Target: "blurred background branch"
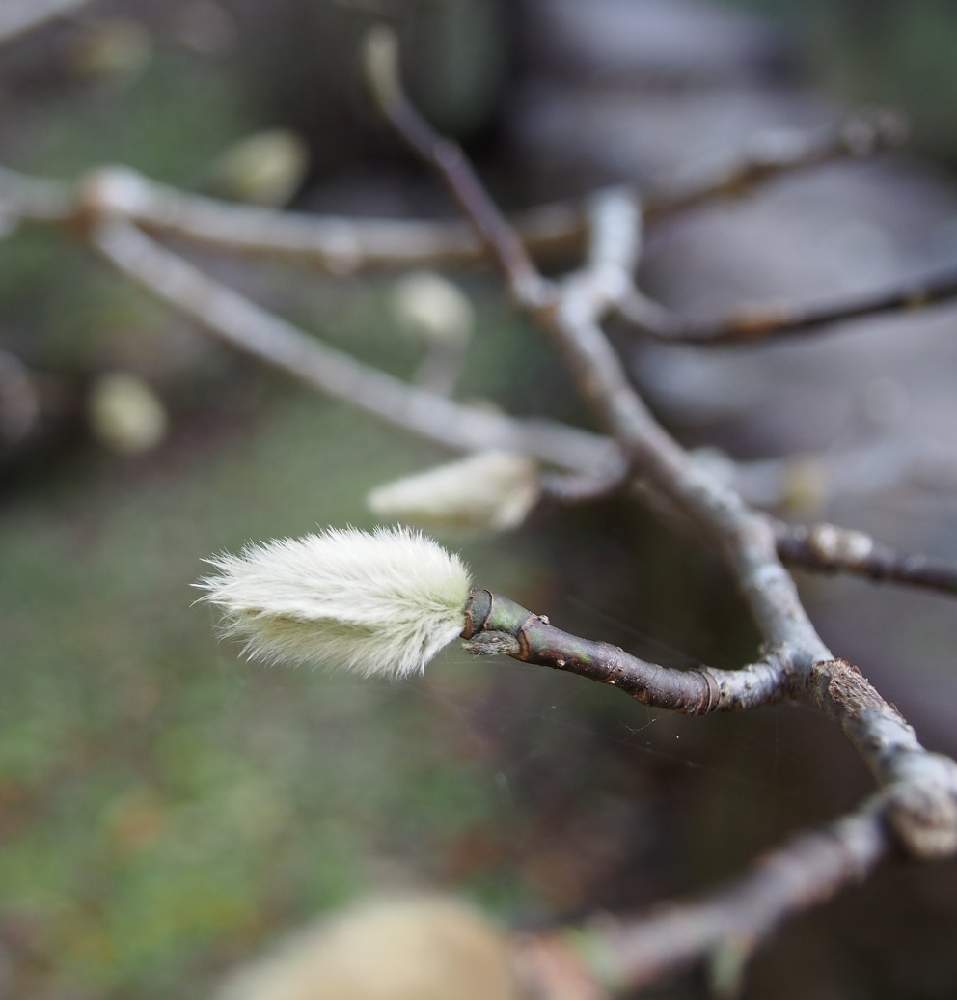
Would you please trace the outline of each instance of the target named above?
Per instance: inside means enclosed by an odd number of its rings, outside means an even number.
[[[9,0],[0,11],[0,44],[9,42],[38,28],[56,18],[68,16],[89,4],[92,0]]]

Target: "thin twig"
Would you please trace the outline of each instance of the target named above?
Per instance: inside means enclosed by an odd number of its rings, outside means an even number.
[[[771,181],[839,160],[866,158],[902,144],[907,138],[907,125],[901,117],[891,112],[878,111],[869,115],[862,114],[843,122],[811,132],[781,129],[757,134],[744,153],[723,164],[699,168],[695,176],[680,182],[672,182],[646,197],[646,212],[650,222],[724,199],[738,198]]]
[[[611,991],[640,989],[705,958],[709,960],[713,987],[725,994],[735,987],[752,952],[788,918],[828,900],[843,889],[864,881],[887,855],[889,846],[876,802],[818,830],[801,833],[757,860],[744,875],[697,899],[662,905],[648,914],[631,919],[601,918],[577,930],[570,946],[578,955],[583,970]],[[551,935],[562,942],[564,934]]]
[[[96,215],[107,211],[133,222],[150,234],[175,236],[197,245],[249,257],[304,264],[315,269],[341,275],[365,269],[474,264],[487,260],[487,254],[468,225],[458,220],[414,220],[351,217],[277,210],[231,203],[185,192],[155,181],[126,167],[104,167],[92,172],[75,185],[29,177],[0,166],[0,209],[24,221],[69,223],[87,207]],[[534,251],[544,259],[564,254],[580,244],[585,225],[585,206],[572,203],[556,203],[529,210],[518,217],[515,223]]]
[[[386,119],[416,153],[433,166],[467,219],[471,222],[475,234],[492,259],[502,268],[513,296],[520,302],[535,298],[541,283],[537,270],[521,238],[489,199],[458,145],[447,140],[429,125],[404,93],[399,77],[397,39],[390,28],[373,28],[367,39],[366,58],[367,74],[374,98]]]
[[[199,269],[160,246],[126,222],[114,221],[94,226],[89,235],[91,245],[119,271],[229,345],[311,386],[330,398],[345,402],[382,420],[455,451],[475,451],[493,447],[531,455],[565,469],[614,462],[614,451],[593,434],[543,421],[523,421],[459,403],[415,387],[376,369],[371,369],[342,352],[328,346],[202,273]]]
[[[467,628],[463,633],[468,650],[480,655],[503,652],[517,660],[575,674],[617,688],[645,705],[693,715],[702,715],[717,711],[744,710],[776,702],[788,696],[793,666],[786,655],[770,654],[761,661],[733,671],[703,666],[682,670],[651,663],[609,644],[581,638],[566,632],[508,598],[483,590],[473,593],[466,608]]]
[[[921,554],[901,553],[862,532],[826,523],[798,525],[775,521],[774,527],[779,553],[785,563],[817,571],[848,573],[879,581],[892,581],[950,595],[957,595],[957,563]]]
[[[12,41],[40,27],[55,18],[68,15],[88,4],[91,0],[5,0],[0,12],[0,44]]]
[[[829,332],[842,323],[888,315],[895,315],[945,303],[957,297],[957,268],[952,267],[930,275],[925,275],[877,291],[823,304],[766,306],[741,310],[717,319],[689,319],[677,316],[639,293],[623,301],[619,307],[620,315],[644,333],[664,343],[716,347],[751,345],[805,334]]]

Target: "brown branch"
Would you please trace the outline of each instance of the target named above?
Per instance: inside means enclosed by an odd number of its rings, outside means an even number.
[[[772,654],[742,671],[671,671],[609,646],[574,637],[518,606],[487,593],[488,609],[473,607],[472,641],[527,661],[574,672],[617,687],[650,704],[691,712],[753,707],[784,696],[801,700],[834,718],[866,759],[883,790],[866,825],[836,825],[823,839],[802,838],[778,852],[746,881],[709,900],[711,917],[696,924],[692,914],[656,937],[652,923],[622,937],[620,982],[642,981],[642,948],[662,962],[671,941],[673,966],[693,959],[714,944],[715,927],[741,927],[757,936],[777,920],[850,881],[890,848],[885,818],[897,841],[918,857],[940,856],[957,848],[957,779],[952,762],[923,750],[909,725],[851,665],[830,655],[805,613],[793,582],[780,564],[773,526],[676,443],[654,419],[630,384],[598,321],[627,298],[641,234],[634,196],[604,192],[589,208],[562,215],[563,237],[588,235],[589,263],[559,286],[540,277],[523,240],[490,199],[461,151],[429,127],[402,93],[388,48],[379,43],[379,99],[401,133],[438,170],[469,219],[474,235],[459,227],[369,223],[316,228],[329,221],[242,209],[184,195],[129,174],[101,174],[82,185],[78,194],[57,185],[0,174],[0,198],[15,216],[77,225],[85,237],[117,269],[227,343],[337,399],[455,450],[509,447],[601,481],[631,468],[651,494],[663,497],[721,548]],[[488,253],[500,266],[515,302],[556,341],[586,398],[615,441],[566,428],[523,422],[473,409],[416,389],[326,346],[208,277],[140,232],[136,226],[228,248],[285,255],[337,270],[373,263],[402,263],[448,252],[473,260]],[[656,217],[739,191],[768,178],[830,157],[793,153],[789,155],[755,160],[690,187],[651,199],[645,210]]]
[[[743,155],[723,164],[699,169],[696,176],[679,183],[673,182],[646,197],[646,212],[650,222],[727,198],[738,198],[773,180],[839,160],[865,158],[901,145],[907,138],[907,123],[895,113],[879,111],[869,115],[861,115],[814,132],[777,130],[757,135]]]
[[[627,462],[716,539],[729,558],[766,640],[774,647],[791,641],[810,659],[831,659],[831,654],[812,628],[791,580],[778,561],[772,533],[762,517],[751,512],[730,488],[706,475],[654,419],[630,383],[612,347],[595,319],[610,303],[588,282],[571,282],[562,290],[541,278],[522,247],[461,151],[434,131],[402,94],[394,52],[381,42],[387,29],[381,29],[372,40],[372,82],[378,98],[401,136],[435,168],[483,240],[488,244],[517,304],[554,337],[586,401],[615,438]]]
[[[616,688],[645,705],[699,716],[716,711],[743,710],[778,701],[789,695],[793,666],[787,654],[772,654],[739,670],[727,671],[705,666],[682,670],[651,663],[607,643],[580,638],[553,626],[546,617],[535,614],[508,598],[482,590],[473,593],[466,607],[467,626],[462,634],[470,651],[479,655],[503,653],[521,661],[575,674]]]
[[[68,15],[88,4],[91,0],[5,0],[0,10],[0,44],[15,40],[56,18]]]
[[[804,334],[829,332],[841,323],[916,310],[950,301],[957,295],[957,268],[952,267],[934,274],[910,279],[892,287],[823,304],[766,306],[746,309],[715,319],[688,319],[677,316],[639,294],[622,302],[619,307],[620,315],[648,335],[665,343],[716,347],[750,345]]]
[[[882,792],[880,814],[896,838],[912,855],[927,859],[957,850],[957,764],[926,751],[917,740],[912,728],[853,666],[831,654],[809,620],[792,579],[780,562],[774,529],[765,516],[750,509],[735,491],[681,448],[654,419],[630,383],[598,320],[615,298],[597,294],[589,281],[571,281],[558,288],[542,279],[459,149],[434,132],[402,95],[393,56],[379,101],[403,111],[389,116],[401,134],[437,171],[495,257],[514,299],[533,321],[553,336],[586,401],[617,442],[626,464],[719,546],[766,643],[786,663],[787,693],[835,719],[872,769]],[[476,614],[479,635],[488,632],[491,649],[631,688],[630,693],[659,705],[697,712],[710,701],[707,680],[701,671],[658,674],[660,687],[652,689],[655,668],[611,648],[571,638],[525,610],[488,595],[488,612]],[[720,899],[720,906],[746,923],[751,912],[758,928],[806,904],[808,881],[817,870],[824,871],[823,883],[837,887],[848,881],[859,866],[844,851],[822,850],[818,839],[784,851],[785,864],[763,869],[739,894],[732,891]],[[868,839],[867,857],[878,857],[889,848],[882,823]],[[710,935],[692,934],[681,953],[682,962],[697,956]],[[641,976],[641,961],[622,965],[621,986]],[[638,954],[656,954],[656,946],[646,950],[647,934],[639,935]],[[660,936],[678,938],[675,928]]]
[[[370,31],[366,45],[367,75],[374,98],[383,115],[414,151],[437,171],[465,216],[471,223],[475,234],[493,261],[499,265],[516,300],[522,302],[536,298],[541,280],[521,238],[486,194],[484,188],[458,145],[445,139],[425,120],[404,93],[399,77],[397,40],[393,31],[385,26]]]
[[[861,576],[878,582],[891,581],[951,595],[957,594],[957,563],[921,554],[901,553],[861,532],[827,523],[799,525],[773,521],[779,553],[783,561],[789,564],[816,571],[848,573]]]
[[[786,919],[829,900],[843,889],[862,882],[890,852],[876,802],[819,830],[802,833],[757,860],[743,876],[697,899],[663,905],[649,913],[631,919],[600,917],[575,930],[571,937],[560,931],[517,943],[520,955],[541,950],[543,940],[565,956],[567,964],[581,979],[605,991],[635,990],[704,960],[709,961],[715,991],[731,992],[751,955]]]
[[[30,178],[8,168],[0,168],[0,205],[6,213],[27,222],[69,222],[89,208],[95,216],[104,212],[132,221],[149,234],[175,236],[202,247],[257,258],[302,264],[334,274],[346,274],[364,269],[475,264],[488,259],[485,251],[468,225],[458,220],[414,220],[351,217],[276,210],[236,204],[185,192],[152,180],[126,167],[103,167],[74,184]],[[535,253],[545,259],[566,253],[580,244],[585,224],[585,208],[577,203],[554,203],[529,210],[516,218],[516,226]]]

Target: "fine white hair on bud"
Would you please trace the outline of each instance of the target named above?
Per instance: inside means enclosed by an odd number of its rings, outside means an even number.
[[[369,676],[405,677],[423,670],[427,662],[456,638],[465,626],[465,607],[471,587],[470,573],[460,558],[423,534],[403,527],[379,528],[371,533],[352,528],[331,528],[296,539],[282,539],[247,545],[239,555],[223,554],[206,560],[215,572],[195,584],[206,592],[203,599],[222,610],[225,633],[245,640],[244,653],[253,660],[326,663]]]
[[[401,327],[427,345],[464,348],[471,337],[475,321],[473,308],[467,296],[453,283],[438,273],[421,270],[402,277],[395,284],[393,295],[393,306],[396,317]]]
[[[529,457],[497,451],[489,451],[436,467],[373,489],[368,496],[368,506],[377,516],[409,522],[431,530],[471,532],[494,532],[507,530],[521,523],[537,501],[540,491],[537,464]]]

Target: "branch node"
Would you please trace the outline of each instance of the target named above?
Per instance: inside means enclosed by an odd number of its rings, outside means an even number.
[[[908,755],[898,766],[899,778],[886,788],[886,818],[898,841],[911,856],[923,860],[933,860],[952,855],[957,849],[957,764],[942,755],[921,752]]]

